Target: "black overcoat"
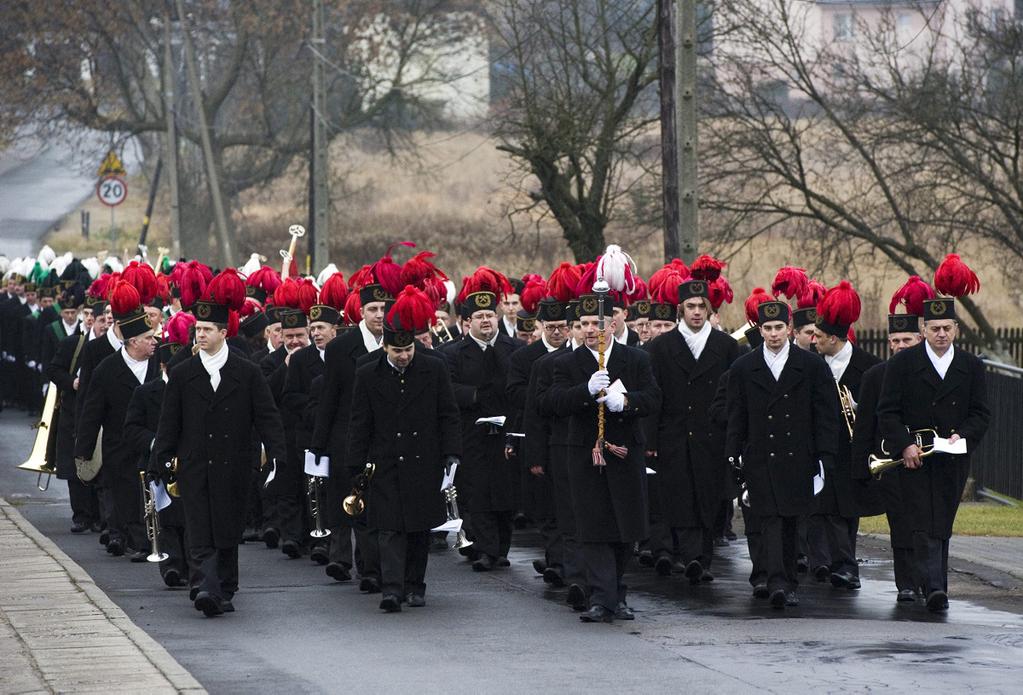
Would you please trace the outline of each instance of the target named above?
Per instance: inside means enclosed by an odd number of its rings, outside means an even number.
[[[192,545],[231,548],[240,542],[246,518],[247,500],[254,455],[253,427],[266,450],[268,461],[283,461],[286,452],[280,415],[259,368],[242,355],[231,352],[220,371],[221,381],[215,393],[198,354],[172,368],[166,388],[154,452],[158,466],[178,457],[178,482]]]
[[[416,355],[402,375],[390,366],[382,350],[378,357],[357,369],[346,459],[352,468],[362,468],[367,461],[376,465],[366,498],[367,522],[372,528],[410,532],[429,530],[443,524],[446,519],[444,496],[440,492],[446,456],[461,456],[461,428],[447,367],[442,360]]]
[[[818,460],[830,467],[837,450],[839,416],[834,380],[830,370],[820,357],[790,345],[788,356],[779,380],[775,380],[764,359],[762,346],[741,356],[734,362],[728,376],[728,426],[726,438],[726,456],[737,457],[741,455],[752,509],[760,516],[797,516],[810,513],[813,508],[813,476],[818,472]]]
[[[158,477],[162,472],[153,455],[165,388],[165,382],[162,377],[153,379],[138,387],[132,395],[125,418],[124,433],[138,458],[138,466],[140,470],[147,470]],[[180,499],[171,498],[171,504],[159,512],[160,523],[167,526],[183,527],[185,523],[183,505]]]
[[[76,405],[78,392],[74,387],[74,383],[87,337],[77,333],[62,340],[58,345],[52,358],[45,368],[46,378],[58,387],[58,406],[55,413],[56,423],[56,458],[58,479],[66,480],[77,474],[74,463],[75,427]],[[79,351],[77,363],[72,364],[75,360],[75,352],[81,341],[83,345]]]
[[[543,355],[533,363],[528,387],[524,425],[526,457],[530,464],[541,466],[552,487],[554,508],[559,530],[568,535],[575,535],[574,511],[568,469],[568,449],[569,417],[557,411],[550,394],[554,379],[554,367],[556,358],[571,351],[567,345],[557,350]]]
[[[511,433],[526,434],[527,409],[536,409],[535,398],[531,392],[536,383],[531,380],[532,368],[539,359],[548,353],[547,347],[541,339],[520,348],[513,353],[510,360],[507,382],[509,400],[513,411],[509,415],[506,431]],[[531,449],[523,438],[515,438],[516,456],[513,460],[519,466],[522,484],[521,493],[521,511],[534,520],[555,518],[554,492],[550,473],[540,476],[533,475],[529,469],[534,466],[547,467],[548,453],[535,460],[530,457]]]
[[[79,382],[78,397],[76,401],[76,425],[81,416],[93,372],[100,363],[108,356],[116,352],[105,333],[104,335],[86,342],[79,357]],[[112,326],[107,330],[113,330]]]
[[[956,348],[945,378],[941,379],[930,360],[922,343],[892,356],[885,371],[878,411],[879,425],[887,447],[897,458],[913,440],[910,430],[934,429],[942,438],[957,434],[966,439],[969,451],[975,450],[986,432],[990,419],[986,393],[984,365],[978,357]],[[969,472],[970,455],[956,456],[938,453],[924,458],[922,467],[913,471],[902,469],[898,471],[902,494],[912,531],[922,531],[935,538],[948,539]]]
[[[593,467],[591,452],[596,441],[598,404],[588,391],[587,382],[597,369],[597,361],[584,345],[557,357],[554,364],[554,381],[549,394],[554,411],[569,415],[568,440],[568,470],[578,540],[590,542],[628,542],[642,540],[648,536],[648,506],[645,455],[646,438],[640,423],[641,418],[656,413],[662,397],[653,376],[648,355],[643,350],[615,344],[605,365],[612,383],[620,379],[627,390],[628,407],[621,413],[606,412],[605,441],[628,448],[628,453],[623,460],[608,451],[603,452],[607,466]]]
[[[737,342],[722,331],[711,330],[699,359],[695,359],[682,334],[676,329],[659,336],[647,345],[654,376],[663,395],[657,423],[656,441],[647,447],[657,451],[657,482],[664,519],[669,526],[713,528],[724,494],[727,469],[722,432],[711,421],[711,408],[720,378],[740,354]]]

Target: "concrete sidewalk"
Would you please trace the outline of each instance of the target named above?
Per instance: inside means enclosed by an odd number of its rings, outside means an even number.
[[[5,500],[0,500],[0,610],[0,693],[63,692],[201,693],[206,691],[165,649],[138,627],[98,588],[86,572],[30,524]]]
[[[955,535],[950,539],[949,558],[964,560],[974,564],[992,568],[1023,582],[1023,537],[992,537]]]

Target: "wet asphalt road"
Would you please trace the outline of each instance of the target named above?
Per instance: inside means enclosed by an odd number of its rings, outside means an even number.
[[[637,692],[727,691],[732,692],[943,691],[1019,692],[1023,665],[1023,600],[1018,592],[993,587],[964,570],[951,576],[952,610],[945,616],[930,615],[921,605],[896,608],[890,563],[881,543],[861,540],[863,590],[853,593],[811,583],[800,588],[802,606],[779,612],[750,597],[745,543],[732,543],[715,563],[716,582],[693,588],[682,578],[657,578],[652,571],[634,567],[627,578],[637,621],[584,626],[563,603],[564,592],[548,590],[532,569],[532,534],[517,534],[511,569],[477,575],[453,552],[430,555],[426,607],[383,616],[377,608],[379,598],[360,594],[353,582],[337,584],[306,559],[289,560],[279,552],[249,543],[241,547],[241,586],[234,614],[207,621],[190,607],[185,590],[164,589],[156,567],[114,558],[103,552],[95,534],[71,535],[64,483],[56,482],[46,494],[34,490],[34,477],[14,469],[30,449],[29,417],[6,411],[0,415],[0,494],[20,505],[22,513],[90,573],[100,587],[141,627],[166,647],[211,693],[336,692],[349,688],[425,692]]]

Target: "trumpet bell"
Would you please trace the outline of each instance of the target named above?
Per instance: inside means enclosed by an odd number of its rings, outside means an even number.
[[[327,537],[331,535],[330,529],[314,529],[310,531],[310,536],[314,538],[323,538]]]
[[[170,557],[167,553],[163,552],[153,552],[146,557],[147,561],[153,563],[158,563],[166,560]]]
[[[342,504],[343,509],[346,514],[353,517],[360,515],[365,511],[365,503],[363,499],[355,495],[350,495],[345,497]]]

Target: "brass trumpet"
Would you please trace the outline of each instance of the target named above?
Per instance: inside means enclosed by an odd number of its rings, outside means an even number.
[[[903,458],[893,458],[892,453],[887,450],[883,439],[880,446],[882,453],[889,458],[881,458],[871,453],[868,462],[868,468],[871,475],[878,479],[886,471],[904,464]],[[914,437],[916,446],[921,450],[921,457],[926,457],[934,453],[934,440],[937,436],[935,429],[921,429],[910,432]],[[926,436],[930,436],[930,442],[923,441]]]
[[[470,546],[474,543],[467,538],[460,515],[457,503],[457,490],[453,484],[443,490],[446,504],[447,514],[447,522],[445,526],[453,522],[457,522],[458,529],[456,533],[456,537],[453,548],[459,550]]]
[[[154,496],[147,482],[146,474],[140,470],[139,474],[144,502],[144,517],[147,535],[151,544],[152,552],[146,558],[148,562],[157,563],[168,559],[169,555],[160,551],[159,545],[160,525],[158,513]]]
[[[368,462],[365,466],[364,470],[356,476],[353,486],[351,494],[345,497],[342,503],[343,511],[348,515],[354,517],[361,515],[366,510],[365,493],[375,470],[375,464]]]
[[[314,522],[315,528],[310,531],[310,536],[314,538],[323,538],[331,535],[331,530],[323,527],[322,508],[322,489],[325,478],[318,476],[308,476],[307,497],[311,517]]]
[[[856,412],[851,391],[848,386],[845,386],[836,381],[836,385],[840,401],[843,418],[846,425],[850,439],[853,437],[854,429],[856,418]]]

